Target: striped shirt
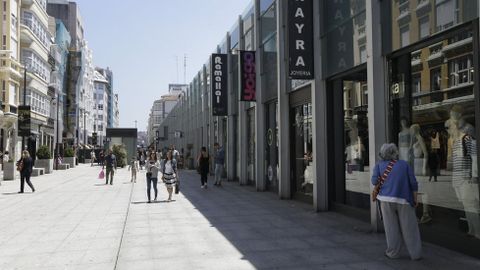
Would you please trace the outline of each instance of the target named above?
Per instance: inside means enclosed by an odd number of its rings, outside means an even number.
[[[452,147],[452,157],[453,165],[452,178],[452,182],[455,186],[455,181],[470,180],[472,177],[472,156],[477,155],[476,146],[476,141],[472,137],[468,135],[464,135],[454,140]]]

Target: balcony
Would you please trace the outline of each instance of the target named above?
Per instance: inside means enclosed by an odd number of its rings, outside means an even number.
[[[19,80],[23,78],[23,76],[21,72],[21,69],[22,65],[11,57],[11,52],[9,51],[0,51],[0,72],[3,72],[9,74],[15,79]]]
[[[450,57],[464,53],[472,50],[473,42],[473,37],[468,37],[470,38],[463,39],[459,41],[454,42],[443,47],[443,50],[442,50],[447,57]]]
[[[365,25],[363,25],[358,27],[358,38],[357,38],[359,46],[360,45],[362,45],[366,43],[366,29]]]
[[[431,5],[430,0],[419,0],[419,2],[416,8],[416,13],[417,17],[421,17],[425,15],[431,11]]]
[[[405,3],[407,4],[403,4],[399,9],[399,15],[396,20],[397,20],[398,25],[402,26],[410,22],[411,18],[411,15],[408,2]]]

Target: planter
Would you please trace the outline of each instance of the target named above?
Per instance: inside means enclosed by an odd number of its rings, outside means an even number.
[[[43,168],[45,174],[49,174],[53,172],[53,167],[54,163],[53,159],[37,159],[35,162],[35,167],[38,168]]]
[[[76,164],[76,158],[74,157],[64,157],[63,159],[63,163],[65,164],[69,164],[70,166],[70,168],[74,168]]]
[[[18,173],[16,170],[15,162],[5,162],[3,166],[3,171],[4,177],[3,175],[3,180],[15,180],[16,177],[20,175]]]

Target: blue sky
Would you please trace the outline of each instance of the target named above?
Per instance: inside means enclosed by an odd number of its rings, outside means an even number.
[[[137,120],[139,130],[146,130],[148,115],[153,101],[167,92],[168,84],[177,82],[176,55],[179,59],[178,78],[180,83],[184,82],[183,61],[183,55],[187,55],[186,83],[189,83],[193,77],[207,60],[209,55],[222,40],[251,0],[137,0],[133,1],[121,0],[77,0],[84,21],[86,38],[93,53],[95,66],[110,67],[114,73],[114,91],[119,93],[120,105],[120,127],[134,127],[134,121]]]

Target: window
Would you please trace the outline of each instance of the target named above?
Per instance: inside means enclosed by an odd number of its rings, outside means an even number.
[[[48,49],[49,48],[51,44],[50,39],[50,35],[47,29],[41,22],[34,14],[30,12],[25,11],[24,10],[23,15],[22,23],[28,27],[34,34],[38,39],[43,46]]]
[[[469,83],[473,83],[473,74],[472,55],[466,55],[449,61],[448,65],[449,73],[449,86],[452,87],[460,85]]]
[[[429,36],[430,35],[429,22],[429,16],[426,16],[419,19],[419,38],[422,39]]]
[[[47,116],[49,115],[50,111],[50,99],[45,95],[36,91],[37,90],[27,89],[27,94],[26,92],[27,98],[27,105],[31,105],[31,110],[42,115]]]
[[[43,79],[48,82],[50,81],[50,72],[49,65],[39,56],[35,53],[29,50],[25,49],[23,50],[22,51],[22,61],[27,64],[27,67],[28,71],[34,73]]]
[[[366,47],[367,46],[363,45],[359,47],[360,53],[360,61],[361,63],[365,63],[367,59]]]
[[[400,28],[401,46],[404,47],[409,45],[410,43],[410,39],[409,34],[410,36],[409,27],[408,25],[401,28]]]
[[[437,32],[448,28],[452,26],[453,26],[456,21],[456,10],[455,1],[453,0],[437,0],[435,10],[436,8],[436,30]]]

